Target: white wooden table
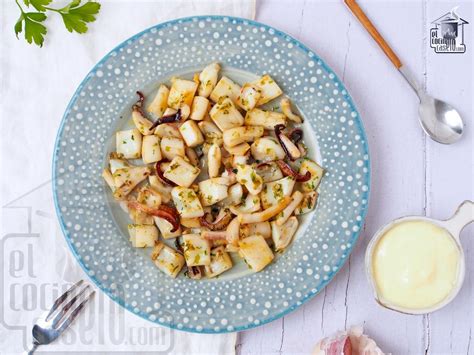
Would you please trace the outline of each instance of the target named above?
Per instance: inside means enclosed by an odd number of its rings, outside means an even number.
[[[462,240],[467,259],[468,271],[464,286],[456,299],[444,309],[431,315],[421,316],[404,315],[381,308],[372,298],[363,267],[365,248],[370,238],[379,227],[392,219],[407,214],[426,215],[438,218],[448,218],[461,201],[474,198],[473,121],[473,62],[474,38],[471,33],[474,22],[472,1],[432,1],[426,0],[398,1],[360,0],[360,4],[406,65],[410,68],[429,93],[448,101],[460,110],[466,123],[466,133],[461,142],[453,146],[442,146],[426,138],[418,123],[417,112],[417,98],[378,47],[340,0],[329,1],[303,0],[259,0],[257,8],[257,20],[279,28],[300,40],[318,53],[335,71],[345,83],[359,110],[368,135],[372,165],[372,182],[369,212],[365,227],[349,261],[325,290],[298,310],[283,318],[261,327],[240,334],[237,349],[241,354],[310,353],[317,340],[349,325],[364,324],[367,331],[385,351],[397,354],[474,354],[474,344],[471,340],[474,323],[473,305],[474,277],[474,225],[464,229]],[[458,14],[471,23],[465,26],[466,54],[436,54],[429,45],[429,30],[433,21],[458,5]]]

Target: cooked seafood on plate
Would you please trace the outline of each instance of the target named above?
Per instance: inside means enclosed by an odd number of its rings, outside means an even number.
[[[151,258],[159,270],[174,278],[185,268],[187,277],[195,279],[216,277],[232,268],[233,262],[229,254],[234,253],[242,258],[251,270],[259,272],[273,261],[275,253],[283,253],[290,244],[299,226],[298,216],[314,210],[318,196],[317,188],[325,171],[315,162],[303,141],[302,117],[293,112],[290,101],[269,74],[263,75],[257,80],[239,85],[229,77],[219,76],[221,67],[217,62],[206,67],[191,80],[171,77],[171,85],[160,84],[154,97],[147,98],[138,90],[138,101],[133,105],[131,119],[135,128],[115,132],[115,151],[110,154],[108,165],[103,171],[103,177],[112,190],[113,196],[129,214],[131,222],[128,227],[131,245],[138,248],[152,248]]]

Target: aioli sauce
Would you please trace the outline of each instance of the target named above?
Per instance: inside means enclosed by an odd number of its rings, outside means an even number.
[[[419,220],[417,221],[407,221],[396,224],[382,236],[375,247],[372,258],[372,270],[379,298],[382,303],[409,309],[422,309],[432,307],[446,299],[456,285],[459,271],[460,251],[454,239],[446,230],[430,222]]]

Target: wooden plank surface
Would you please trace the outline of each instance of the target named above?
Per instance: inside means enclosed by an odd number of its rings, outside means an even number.
[[[465,26],[468,50],[465,54],[449,55],[435,54],[428,44],[431,22],[459,4],[458,13],[468,21],[474,20],[471,2],[431,1],[359,1],[361,6],[398,55],[430,93],[447,100],[460,109],[466,122],[466,136],[455,146],[443,146],[432,142],[424,136],[418,123],[417,98],[392,65],[341,1],[281,0],[260,0],[257,9],[257,20],[274,26],[294,36],[316,51],[344,81],[360,112],[369,138],[373,181],[367,222],[350,261],[322,293],[295,312],[270,324],[240,334],[237,350],[242,354],[299,354],[310,353],[314,345],[320,338],[351,325],[364,324],[368,333],[376,339],[384,351],[396,354],[474,354],[474,347],[471,343],[473,323],[473,268],[474,251],[473,226],[469,227],[462,233],[468,268],[465,285],[453,303],[443,310],[428,316],[409,316],[386,310],[377,305],[373,299],[364,273],[364,253],[368,241],[378,228],[392,219],[407,214],[429,215],[438,218],[448,218],[463,199],[473,199],[473,179],[474,175],[472,121],[473,46],[471,25]]]
[[[432,27],[431,22],[444,14],[452,8],[459,5],[457,13],[472,24],[464,26],[467,52],[463,54],[436,54],[427,44],[425,85],[429,93],[445,100],[455,106],[464,116],[466,128],[466,135],[457,145],[446,147],[427,140],[426,145],[426,213],[432,217],[444,219],[450,217],[459,203],[468,198],[473,200],[474,192],[474,177],[473,111],[473,53],[474,45],[472,27],[473,19],[473,2],[448,3],[428,1],[426,9],[426,27]],[[426,317],[429,339],[429,348],[431,353],[456,354],[474,354],[474,347],[472,343],[472,330],[474,326],[473,298],[474,246],[474,225],[470,224],[462,233],[462,242],[467,258],[468,271],[464,286],[455,300],[444,309]]]

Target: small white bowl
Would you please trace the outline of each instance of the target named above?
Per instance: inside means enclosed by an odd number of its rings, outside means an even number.
[[[394,220],[381,228],[377,232],[371,240],[366,250],[365,259],[365,264],[367,276],[370,284],[373,290],[376,301],[382,306],[389,309],[408,314],[412,314],[416,315],[430,313],[440,309],[452,301],[458,293],[461,288],[464,281],[465,273],[465,263],[464,252],[460,240],[460,233],[465,226],[474,221],[474,202],[467,200],[462,203],[450,219],[442,221],[420,216],[410,216],[404,217]],[[431,307],[419,309],[404,308],[390,303],[382,298],[378,293],[373,273],[372,262],[374,249],[381,237],[389,230],[397,224],[407,221],[425,221],[440,227],[447,231],[455,241],[460,253],[460,257],[457,281],[450,294],[441,302]]]

